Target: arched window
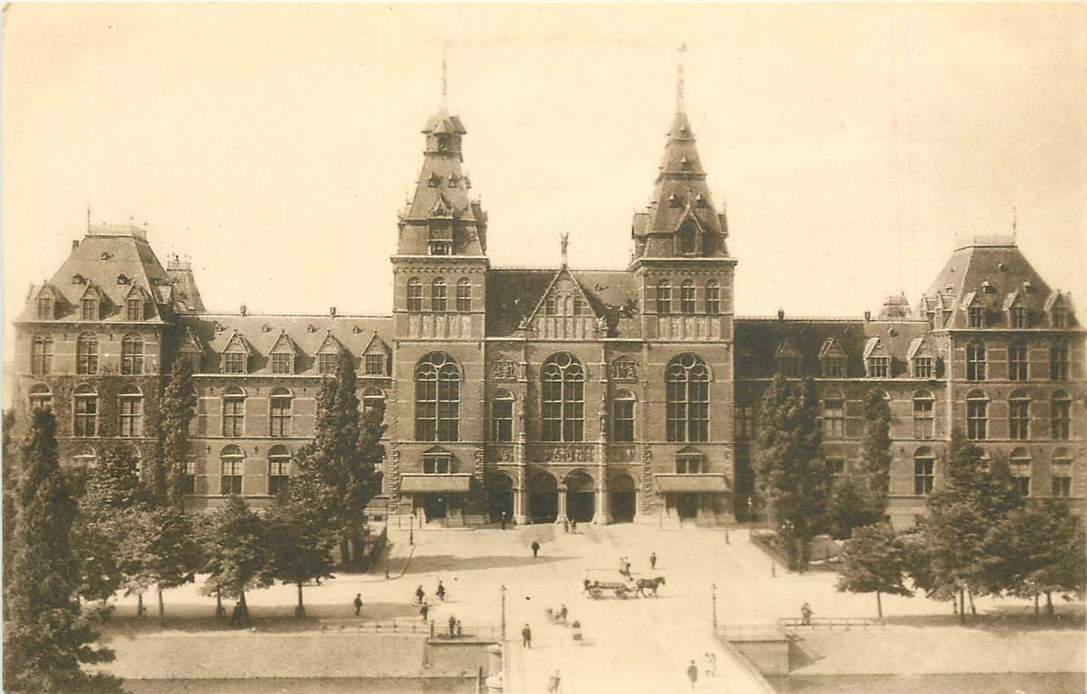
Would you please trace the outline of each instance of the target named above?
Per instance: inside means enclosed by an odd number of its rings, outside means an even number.
[[[1026,345],[1020,342],[1010,343],[1008,348],[1009,368],[1009,379],[1013,381],[1027,381],[1029,377],[1029,363],[1028,350]]]
[[[458,312],[470,312],[472,309],[471,284],[469,278],[462,278],[458,280],[456,292],[456,308]]]
[[[1030,398],[1026,391],[1021,388],[1012,392],[1009,397],[1009,437],[1013,440],[1025,440],[1029,438],[1030,407]]]
[[[542,387],[543,423],[542,440],[547,441],[559,441],[574,442],[583,440],[584,390],[585,373],[581,364],[572,354],[562,352],[551,356],[544,362],[541,372]]]
[[[913,396],[913,414],[914,438],[925,440],[933,438],[935,421],[934,412],[934,395],[928,391],[916,391]]]
[[[1067,393],[1062,390],[1058,390],[1053,395],[1051,401],[1051,437],[1055,440],[1069,440],[1071,432],[1071,400]]]
[[[53,340],[50,336],[44,335],[35,335],[32,342],[31,365],[31,371],[33,374],[44,375],[51,373],[53,360]]]
[[[220,453],[221,465],[221,479],[220,494],[225,495],[240,495],[242,491],[242,478],[244,466],[245,455],[239,446],[231,444],[224,447]]]
[[[435,312],[443,312],[447,311],[447,287],[444,278],[437,278],[433,280],[431,288],[431,309]]]
[[[77,373],[84,375],[93,375],[98,373],[98,341],[96,336],[92,334],[86,333],[78,336],[76,347]]]
[[[840,439],[844,437],[845,414],[845,402],[844,398],[840,393],[834,392],[824,397],[823,404],[823,413],[824,437],[831,439]]]
[[[934,484],[935,456],[932,450],[928,447],[919,447],[914,454],[914,494],[917,496],[923,496],[927,495],[933,491]]]
[[[226,437],[240,437],[244,435],[245,406],[246,393],[241,388],[231,387],[224,390],[222,398],[222,435]]]
[[[967,373],[967,380],[976,381],[982,381],[986,380],[987,361],[986,348],[984,344],[980,342],[974,342],[967,345],[966,349]]]
[[[79,437],[92,437],[98,434],[97,420],[98,414],[98,392],[92,385],[85,384],[77,386],[73,394],[74,407],[73,426],[73,435]]]
[[[143,436],[143,393],[137,385],[127,385],[120,391],[119,397],[120,436],[128,438]]]
[[[1020,494],[1025,497],[1029,497],[1031,489],[1031,457],[1029,451],[1025,448],[1016,448],[1009,454],[1009,470],[1012,483]]]
[[[1071,497],[1073,469],[1071,453],[1065,448],[1058,448],[1053,452],[1051,471],[1051,480],[1052,496],[1057,497]]]
[[[494,442],[512,442],[514,398],[510,392],[504,389],[499,389],[495,393],[491,406],[491,437]]]
[[[423,288],[421,281],[417,278],[413,277],[408,281],[407,290],[407,308],[409,312],[422,312]]]
[[[139,375],[143,373],[144,353],[144,345],[142,337],[138,335],[126,335],[122,340],[121,371],[122,375]]]
[[[1059,381],[1068,380],[1069,376],[1069,350],[1066,342],[1061,341],[1053,344],[1050,348],[1050,376],[1051,380]]]
[[[685,448],[675,454],[675,470],[677,474],[701,474],[706,472],[705,460],[704,455],[700,452],[690,448]]]
[[[678,442],[699,442],[708,440],[709,418],[709,388],[710,374],[703,360],[694,354],[687,353],[674,357],[666,368],[666,400],[667,440]]]
[[[450,356],[442,352],[434,352],[425,356],[417,365],[415,371],[415,427],[416,441],[458,441],[459,415],[461,377],[459,368]]]
[[[53,396],[49,387],[45,384],[41,383],[36,383],[29,390],[29,403],[31,412],[40,409],[52,409]]]
[[[275,445],[269,449],[268,458],[269,465],[268,480],[268,494],[275,496],[287,488],[290,475],[291,453],[284,445]]]
[[[671,312],[671,286],[668,280],[661,280],[657,286],[657,295],[656,299],[657,313],[660,315],[669,315]]]
[[[635,441],[635,412],[636,398],[630,390],[621,389],[616,392],[612,409],[612,429],[613,441],[619,443],[628,443]]]
[[[967,438],[971,440],[983,440],[987,439],[988,410],[989,400],[983,391],[973,390],[967,396]]]
[[[685,280],[681,286],[681,312],[686,315],[690,315],[695,313],[695,288],[692,280]]]
[[[292,430],[293,400],[293,394],[288,388],[278,387],[272,390],[270,396],[270,436],[278,438],[283,438],[291,436]]]
[[[382,418],[385,409],[386,401],[385,394],[378,388],[371,386],[364,388],[362,398],[363,411],[367,413],[374,412],[382,413]]]
[[[718,315],[720,312],[720,289],[718,283],[713,280],[709,280],[705,286],[705,301],[706,313],[710,315]]]

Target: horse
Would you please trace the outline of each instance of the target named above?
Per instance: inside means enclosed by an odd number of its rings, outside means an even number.
[[[663,576],[659,576],[654,578],[645,578],[637,580],[637,591],[642,597],[646,597],[646,591],[651,592],[653,597],[657,596],[659,586],[667,583]]]

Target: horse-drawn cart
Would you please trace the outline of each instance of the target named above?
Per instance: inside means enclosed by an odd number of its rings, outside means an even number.
[[[637,585],[630,575],[612,570],[588,569],[583,582],[584,591],[593,599],[602,599],[608,591],[612,593],[618,598],[625,599],[637,594]]]

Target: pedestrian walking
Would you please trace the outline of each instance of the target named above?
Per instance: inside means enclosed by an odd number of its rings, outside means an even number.
[[[424,600],[425,592],[420,584],[415,591],[416,604],[422,604]]]
[[[691,685],[691,689],[694,689],[698,680],[699,672],[698,668],[694,660],[691,660],[689,665],[687,669],[687,675]]]
[[[455,626],[456,634],[457,638],[462,636],[462,625],[461,621],[457,618]]]
[[[811,619],[813,612],[808,602],[804,602],[800,610],[801,614],[802,624],[803,625],[807,626],[811,624]]]
[[[446,594],[446,590],[441,580],[439,579],[436,591],[436,594],[439,599],[444,602]]]
[[[503,511],[500,518],[501,524],[501,529],[506,530],[508,514],[504,511]]]
[[[538,557],[538,553],[540,548],[538,541],[533,541],[530,546],[533,553],[534,558]]]
[[[716,654],[711,652],[707,652],[704,657],[704,670],[707,678],[714,677],[716,676]]]
[[[563,525],[564,533],[568,533],[569,531],[569,522],[568,520],[564,518],[563,521]]]
[[[457,621],[455,617],[451,615],[448,620],[448,628],[450,637],[454,637],[456,632],[456,627]]]
[[[355,598],[353,602],[356,616],[359,616],[361,610],[363,606],[363,602],[361,598],[361,594],[356,594]]]
[[[559,670],[555,670],[549,678],[548,690],[548,694],[558,694],[561,680]]]
[[[565,625],[567,622],[567,618],[568,612],[567,607],[562,603],[559,612],[559,619],[561,623]]]
[[[576,519],[572,519],[571,522],[571,532],[576,534],[577,530],[577,523]]]
[[[657,560],[657,556],[655,552],[651,552],[649,559],[652,570],[655,570]]]
[[[531,630],[528,624],[526,623],[523,628],[521,633],[522,635],[522,643],[523,647],[527,648],[531,648],[531,641],[532,635]]]
[[[424,622],[428,619],[429,606],[424,599],[420,607],[420,611],[421,617]]]

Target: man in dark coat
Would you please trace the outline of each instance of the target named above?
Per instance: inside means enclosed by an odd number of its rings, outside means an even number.
[[[531,648],[531,639],[532,637],[531,630],[527,622],[522,629],[522,643],[523,647],[527,648]]]
[[[356,594],[353,604],[355,609],[355,615],[359,617],[361,609],[363,606],[363,602],[361,598],[361,594]]]
[[[694,689],[696,685],[698,678],[698,668],[694,660],[691,660],[689,665],[687,669],[687,675],[689,680],[691,684],[691,688]]]
[[[530,547],[533,553],[534,558],[538,557],[538,553],[540,548],[538,541],[533,541]]]

